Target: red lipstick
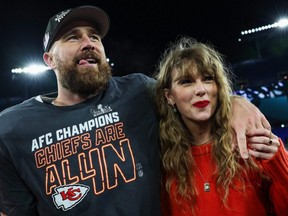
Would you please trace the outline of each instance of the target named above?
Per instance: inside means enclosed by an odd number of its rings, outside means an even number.
[[[193,106],[199,108],[203,108],[207,107],[210,103],[210,101],[206,100],[202,100],[204,101],[199,101],[194,103]]]

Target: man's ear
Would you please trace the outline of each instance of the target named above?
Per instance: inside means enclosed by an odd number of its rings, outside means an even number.
[[[54,63],[53,58],[50,53],[46,52],[43,54],[43,59],[47,66],[51,68],[53,70],[55,68],[55,64]]]
[[[171,94],[171,90],[166,88],[163,90],[163,93],[167,100],[168,104],[174,106],[174,104],[175,104],[173,95]]]

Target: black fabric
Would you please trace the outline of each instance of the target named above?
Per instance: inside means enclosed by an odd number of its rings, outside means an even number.
[[[10,216],[29,215],[51,216],[56,215],[67,215],[136,216],[148,216],[160,215],[159,192],[158,123],[154,105],[148,93],[148,85],[152,85],[155,81],[143,74],[132,74],[124,77],[114,77],[110,82],[108,89],[97,96],[77,105],[62,107],[56,107],[51,104],[39,102],[34,98],[2,111],[0,115],[0,202],[4,212]]]

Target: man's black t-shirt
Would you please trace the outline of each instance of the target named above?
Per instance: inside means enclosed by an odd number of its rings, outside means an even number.
[[[154,105],[149,93],[149,86],[154,84],[155,80],[141,74],[131,74],[123,77],[113,77],[107,89],[96,96],[81,103],[71,106],[60,107],[39,101],[39,96],[27,100],[22,103],[2,111],[0,118],[0,205],[4,212],[10,216],[37,215],[45,216],[60,215],[66,215],[133,216],[147,216],[160,215],[159,193],[158,122]]]

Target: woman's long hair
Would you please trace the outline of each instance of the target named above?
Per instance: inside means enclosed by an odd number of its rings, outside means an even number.
[[[187,77],[192,68],[196,68],[199,74],[210,75],[214,77],[218,90],[218,96],[217,107],[212,118],[212,127],[211,131],[213,140],[212,153],[212,159],[216,164],[216,174],[218,192],[222,194],[222,199],[225,204],[228,195],[229,189],[235,176],[243,183],[243,171],[239,162],[239,157],[237,153],[232,150],[232,131],[230,123],[231,114],[231,106],[232,84],[230,78],[232,74],[225,65],[222,55],[214,49],[212,45],[201,43],[190,37],[181,37],[176,43],[172,43],[163,55],[158,67],[157,73],[155,76],[157,80],[156,95],[155,95],[160,117],[160,132],[161,154],[163,173],[166,179],[164,187],[169,192],[173,180],[177,181],[177,187],[175,195],[191,201],[192,208],[198,191],[194,188],[195,182],[193,173],[196,168],[194,160],[191,154],[191,146],[193,143],[193,139],[183,122],[178,112],[173,111],[173,107],[169,105],[164,95],[164,89],[171,89],[172,79],[172,70],[176,70],[179,76]],[[249,159],[247,164],[256,169],[256,165]]]

